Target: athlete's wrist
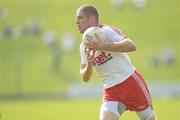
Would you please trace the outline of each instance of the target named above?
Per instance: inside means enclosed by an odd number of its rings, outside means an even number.
[[[111,43],[110,42],[106,42],[104,45],[104,50],[109,51],[110,49]]]

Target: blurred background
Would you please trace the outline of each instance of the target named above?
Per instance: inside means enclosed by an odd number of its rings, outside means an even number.
[[[81,81],[79,74],[80,57],[79,52],[79,45],[81,42],[81,36],[75,23],[76,17],[76,11],[79,6],[83,4],[91,4],[96,6],[100,13],[100,19],[101,23],[118,27],[137,44],[137,51],[129,54],[135,67],[146,79],[153,97],[154,107],[159,120],[180,120],[180,87],[180,58],[179,54],[180,46],[180,0],[1,0],[0,3],[0,120],[60,120],[64,119],[68,120],[72,119],[77,120],[85,120],[99,119],[99,111],[102,101],[102,81],[95,71],[92,78],[88,84]],[[127,112],[122,116],[121,120],[138,120],[136,113]]]

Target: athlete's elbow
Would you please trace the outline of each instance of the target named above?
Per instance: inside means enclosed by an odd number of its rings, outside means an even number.
[[[137,51],[136,50],[136,46],[134,42],[132,40],[128,39],[126,40],[127,46],[127,52]]]
[[[82,76],[82,80],[87,83],[88,81],[89,83],[90,78],[85,76]]]
[[[130,44],[127,48],[126,52],[131,52],[136,51],[136,46],[132,44]]]
[[[132,45],[131,47],[131,51],[136,51],[136,45]]]
[[[87,83],[89,82],[89,79],[84,79],[83,77],[83,81]]]
[[[83,74],[85,73],[80,72],[80,74],[82,81],[87,82],[89,82],[89,78],[88,77]]]
[[[130,39],[129,50],[132,51],[136,51],[136,47],[135,43],[133,43]]]

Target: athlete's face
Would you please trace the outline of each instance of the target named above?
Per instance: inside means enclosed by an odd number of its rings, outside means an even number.
[[[77,10],[76,17],[76,23],[78,28],[80,32],[80,33],[84,33],[85,30],[90,27],[90,20],[88,19],[91,19],[83,14],[85,13],[81,10]]]

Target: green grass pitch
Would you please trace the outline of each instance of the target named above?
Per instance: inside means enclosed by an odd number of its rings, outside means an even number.
[[[0,108],[1,120],[98,120],[99,118],[99,109],[101,105],[101,100],[82,100],[78,101],[65,100],[61,101],[61,100],[52,101],[52,100],[47,101],[43,100],[45,101],[11,101],[1,102],[0,104]],[[160,99],[155,99],[154,102],[154,107],[155,111],[157,114],[158,120],[179,120],[180,116],[179,114],[180,110],[180,100],[178,99],[164,99],[158,100]],[[133,112],[128,112],[130,111],[126,112],[122,115],[121,120],[138,120],[138,119],[137,115]]]

